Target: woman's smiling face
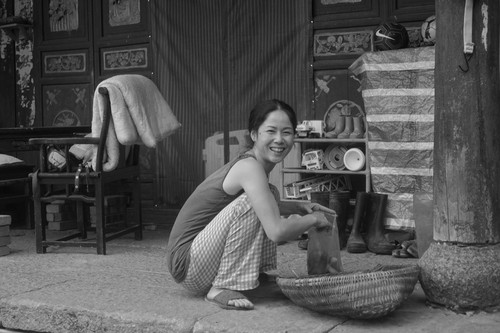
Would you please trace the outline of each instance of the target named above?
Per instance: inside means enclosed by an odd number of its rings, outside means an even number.
[[[257,131],[252,131],[251,137],[254,142],[253,150],[258,161],[264,164],[265,169],[269,172],[275,165],[283,160],[293,147],[294,137],[294,128],[287,114],[281,110],[276,110],[269,113],[265,121],[260,126]]]

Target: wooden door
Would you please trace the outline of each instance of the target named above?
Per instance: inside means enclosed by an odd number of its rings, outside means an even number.
[[[150,47],[149,4],[148,0],[126,0],[122,1],[106,0],[85,1],[79,0],[41,0],[34,2],[35,20],[35,32],[36,104],[36,124],[43,126],[75,126],[90,125],[93,92],[98,83],[107,77],[119,74],[130,73],[142,74],[151,77],[152,65]]]
[[[35,87],[35,101],[36,105],[35,124],[42,127],[55,126],[79,126],[90,125],[91,119],[91,100],[94,88],[92,28],[91,2],[74,0],[60,1],[42,0],[34,2],[34,9],[35,43],[34,47]]]

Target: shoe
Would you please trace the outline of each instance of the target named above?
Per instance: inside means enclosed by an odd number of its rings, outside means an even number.
[[[344,130],[342,133],[338,134],[337,138],[342,139],[350,138],[350,136],[353,131],[353,117],[349,116],[345,116],[345,125]]]
[[[325,136],[325,137],[330,138],[337,138],[338,135],[344,131],[345,127],[345,121],[346,117],[342,115],[338,117],[335,123],[335,128],[331,131],[326,133]]]
[[[252,310],[254,307],[249,308],[243,307],[238,307],[228,304],[229,300],[245,299],[249,299],[241,293],[237,291],[231,290],[224,290],[219,293],[212,299],[205,297],[205,300],[210,303],[214,304],[224,309],[229,310]]]
[[[365,242],[361,234],[366,217],[366,208],[369,197],[368,193],[364,192],[358,192],[356,196],[356,202],[354,214],[352,230],[347,241],[347,252],[352,253],[363,253],[367,251],[367,247]]]
[[[364,136],[363,124],[361,118],[362,120],[362,116],[357,116],[359,117],[353,117],[353,124],[354,128],[352,132],[350,134],[350,138],[363,138]]]
[[[384,233],[384,220],[385,212],[388,196],[387,194],[372,193],[370,192],[369,208],[367,209],[368,227],[366,238],[367,247],[369,251],[378,254],[384,254],[391,255],[393,250],[395,249],[395,245],[386,240]]]
[[[300,249],[307,250],[308,246],[308,239],[303,239],[298,242],[298,246]]]
[[[396,249],[392,251],[392,256],[398,258],[409,258],[411,257],[409,253],[404,249]]]
[[[335,211],[337,215],[337,219],[336,219],[338,230],[340,246],[340,250],[341,249],[345,248],[347,241],[348,237],[346,233],[347,222],[348,218],[350,205],[349,204],[350,197],[351,195],[349,191],[334,191],[330,192],[328,205],[327,207]]]
[[[403,248],[407,253],[413,257],[418,258],[418,250],[417,246],[416,241],[412,240],[407,240],[409,241],[404,241],[401,246],[402,246],[402,250]]]

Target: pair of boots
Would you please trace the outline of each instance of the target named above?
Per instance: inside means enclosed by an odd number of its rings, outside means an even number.
[[[337,118],[335,125],[335,129],[325,134],[326,138],[337,138],[341,139],[354,138],[363,138],[364,136],[363,124],[362,121],[361,116],[354,117],[350,116],[342,115]]]
[[[332,192],[327,191],[323,192],[311,192],[311,202],[316,203],[329,208],[335,211],[337,215],[336,221],[339,237],[339,241],[340,249],[345,248],[347,243],[347,235],[346,231],[347,223],[349,212],[349,205],[350,195],[351,195],[349,191],[336,191]],[[303,239],[299,241],[298,247],[302,249],[307,249],[308,245],[308,239]]]
[[[384,215],[388,197],[386,194],[357,192],[356,203],[354,214],[353,226],[349,237],[347,241],[347,251],[351,253],[362,253],[368,251],[378,254],[386,254],[391,255],[395,245],[386,240],[384,233]],[[366,233],[365,239],[362,235],[363,228]]]

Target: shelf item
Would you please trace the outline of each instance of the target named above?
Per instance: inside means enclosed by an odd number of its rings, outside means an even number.
[[[334,144],[330,144],[326,149],[324,155],[324,163],[327,169],[334,171],[341,170],[345,170],[344,157],[345,153],[347,152],[347,148],[343,146],[338,145]]]
[[[322,176],[318,176],[291,183],[284,186],[284,197],[287,199],[292,199],[311,200],[310,192],[322,192],[326,191],[330,192],[335,191],[340,191],[351,190],[352,186],[349,177],[344,175],[326,175]]]
[[[343,161],[344,165],[348,170],[353,171],[358,171],[360,170],[364,167],[366,159],[364,153],[358,148],[350,148],[343,156]]]
[[[325,113],[324,120],[326,127],[326,132],[331,131],[335,129],[338,118],[342,116],[349,116],[356,117],[362,114],[361,108],[353,102],[348,100],[341,100],[334,103],[335,104],[329,111]]]
[[[288,167],[282,162],[281,174],[283,180],[285,174],[313,175],[318,177],[310,177],[293,183],[287,184],[283,181],[284,195],[284,199],[306,199],[310,200],[310,192],[320,190],[324,191],[351,190],[351,182],[349,178],[352,176],[365,176],[365,186],[364,191],[371,192],[371,176],[368,159],[364,157],[368,155],[368,141],[366,131],[367,126],[365,117],[360,110],[358,115],[363,119],[363,128],[365,132],[362,138],[327,138],[323,137],[319,138],[296,138],[295,143],[299,145],[303,153],[322,150],[325,153],[316,155],[322,155],[323,161],[323,168],[293,167]],[[344,184],[340,187],[331,187],[331,179],[344,179]],[[346,168],[345,162],[345,154],[351,150],[348,160],[349,168]]]

